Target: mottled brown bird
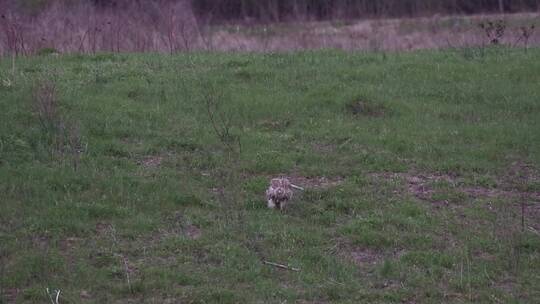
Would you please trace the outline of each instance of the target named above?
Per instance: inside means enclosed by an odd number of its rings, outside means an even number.
[[[270,183],[269,187],[266,191],[266,198],[268,203],[268,207],[273,209],[277,207],[281,210],[283,210],[288,202],[292,197],[293,193],[292,188],[303,190],[303,188],[297,186],[292,184],[287,178],[273,178]]]

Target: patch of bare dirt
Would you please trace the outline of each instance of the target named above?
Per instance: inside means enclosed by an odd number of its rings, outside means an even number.
[[[163,156],[155,155],[151,156],[147,156],[143,159],[138,162],[138,164],[143,166],[146,168],[156,168],[160,166],[164,158]]]
[[[511,278],[507,278],[499,282],[494,283],[494,287],[497,289],[501,290],[510,295],[514,295],[516,291],[516,284]]]
[[[437,194],[450,190],[457,195],[454,200],[470,198],[475,199],[487,199],[485,206],[490,212],[500,213],[502,209],[493,204],[491,200],[503,200],[509,202],[505,205],[518,214],[523,213],[526,225],[531,232],[539,234],[540,228],[540,192],[536,191],[531,191],[526,185],[532,182],[536,184],[540,175],[533,166],[515,162],[510,167],[505,174],[499,177],[495,178],[497,187],[471,186],[463,185],[463,181],[459,177],[446,174],[412,173],[374,173],[369,176],[379,180],[400,180],[405,182],[405,192],[421,200],[429,202],[436,208],[460,208],[459,204],[452,204],[452,198],[446,199],[437,198]],[[436,187],[437,182],[445,184],[442,189]],[[398,195],[403,192],[397,191]]]
[[[91,297],[90,293],[89,292],[85,290],[81,290],[80,293],[80,297],[83,299],[90,299]]]
[[[536,199],[536,200],[540,199],[540,193],[536,192],[526,192],[515,190],[513,191],[496,189],[481,187],[467,187],[465,188],[460,188],[461,191],[475,198],[483,198],[481,197],[490,198],[503,198],[516,199],[520,198],[529,199]]]
[[[528,182],[538,180],[538,176],[531,166],[526,166],[529,171],[520,170],[525,173],[516,173],[510,169],[508,176],[504,176],[499,179],[500,188],[491,188],[480,186],[462,186],[458,177],[446,174],[414,173],[393,173],[389,172],[381,173],[374,173],[370,175],[377,179],[393,180],[397,179],[406,181],[406,188],[409,193],[422,200],[429,201],[435,204],[448,204],[448,202],[435,200],[434,195],[438,191],[433,185],[440,182],[447,184],[450,188],[473,198],[499,198],[516,200],[517,199],[523,199],[529,201],[540,201],[540,192],[528,191],[522,185]],[[519,180],[516,186],[517,178]]]
[[[291,122],[288,120],[277,120],[265,119],[258,122],[257,121],[257,126],[258,126],[269,131],[280,131],[285,129],[289,126]]]
[[[514,161],[504,175],[500,179],[503,189],[508,190],[518,190],[523,191],[526,184],[531,182],[535,183],[540,182],[540,172],[535,168],[531,165],[520,161]],[[540,195],[540,192],[535,194]]]
[[[202,231],[197,227],[193,225],[188,225],[185,229],[185,233],[188,238],[193,240],[198,239],[202,236]]]
[[[436,203],[432,198],[435,193],[435,191],[431,185],[435,182],[444,181],[449,183],[453,183],[454,181],[452,177],[448,175],[425,174],[399,173],[386,172],[382,173],[374,173],[369,175],[377,179],[390,180],[405,180],[407,189],[409,193],[420,199]]]
[[[336,150],[337,146],[338,145],[332,144],[327,143],[325,144],[318,143],[312,145],[313,150],[317,152],[327,154],[325,153],[330,153]]]
[[[535,201],[537,202],[528,203],[524,203],[523,205],[523,209],[524,217],[529,220],[527,224],[529,231],[530,231],[540,236],[540,201]],[[522,207],[520,206],[516,206],[517,208]]]
[[[17,301],[18,296],[20,292],[20,289],[16,288],[9,288],[3,291],[5,292],[2,294],[0,294],[0,300],[3,299],[5,299],[7,304],[12,303],[16,303]]]
[[[352,244],[347,240],[343,239],[338,240],[336,245],[329,250],[329,253],[337,255],[342,257],[347,260],[352,261],[356,265],[361,268],[370,268],[384,261],[384,259],[389,257],[398,259],[404,254],[405,250],[397,249],[392,252],[383,252],[379,250],[372,249],[372,248],[356,246]]]
[[[350,255],[355,264],[362,266],[371,265],[376,264],[382,260],[383,256],[381,253],[369,248],[362,248],[358,247],[351,250]]]
[[[82,240],[81,238],[73,237],[68,237],[59,241],[59,248],[64,252],[72,251]]]
[[[295,175],[297,176],[292,176],[288,177],[291,182],[296,185],[303,187],[307,189],[329,188],[337,186],[345,180],[341,177],[331,177],[317,176],[311,177],[301,176]]]
[[[384,105],[380,103],[376,103],[366,100],[354,100],[346,105],[347,111],[354,116],[359,117],[361,116],[366,117],[380,117],[384,116],[390,112]]]
[[[51,239],[51,237],[44,235],[37,235],[33,237],[32,238],[32,242],[33,246],[42,250],[43,250],[47,249],[50,245]]]
[[[181,212],[177,212],[173,215],[172,215],[166,220],[167,224],[165,227],[159,228],[156,232],[152,234],[151,240],[147,241],[148,244],[155,243],[166,237],[183,236],[192,240],[198,239],[203,235],[203,231],[197,226],[193,224],[187,219],[184,216]]]
[[[418,198],[424,200],[433,201],[433,195],[435,192],[430,185],[431,183],[440,181],[451,182],[452,180],[449,176],[439,175],[411,175],[405,174],[405,179],[406,179],[409,192],[413,194]]]
[[[111,224],[103,222],[97,222],[95,226],[95,230],[97,234],[102,236],[103,235],[107,234],[111,227]]]

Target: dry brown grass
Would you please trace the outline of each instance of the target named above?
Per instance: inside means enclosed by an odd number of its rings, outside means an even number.
[[[40,54],[54,52],[64,53],[129,52],[152,52],[173,53],[198,50],[235,51],[254,51],[259,52],[330,48],[349,50],[389,51],[485,45],[486,35],[477,25],[486,20],[504,20],[508,27],[500,43],[513,46],[532,46],[540,44],[540,34],[528,30],[526,38],[522,30],[540,26],[540,13],[529,13],[506,15],[481,15],[465,17],[454,16],[450,17],[435,16],[428,18],[378,19],[341,22],[304,22],[258,25],[211,26],[211,20],[197,20],[189,1],[179,1],[175,3],[159,4],[148,1],[116,9],[97,8],[87,3],[68,6],[57,1],[36,15],[31,16],[18,13],[0,5],[0,10],[6,11],[0,20],[0,55],[15,54],[19,55]]]
[[[5,7],[0,7],[1,11],[7,11],[1,18],[1,27],[3,32],[0,38],[0,54],[14,53],[21,54],[33,54],[45,49],[51,49],[62,53],[71,52],[89,53],[102,52],[147,52],[151,51],[168,52],[177,52],[203,46],[196,21],[188,1],[180,1],[166,5],[160,5],[150,2],[143,2],[119,9],[99,9],[88,3],[82,3],[68,6],[61,2],[55,2],[34,16],[14,12]]]
[[[540,44],[540,34],[531,32],[527,39],[523,39],[523,25],[531,26],[540,24],[540,15],[534,12],[526,14],[499,15],[453,16],[436,16],[427,18],[383,19],[361,20],[347,23],[331,22],[296,23],[284,25],[274,25],[266,29],[272,35],[266,35],[264,26],[257,28],[243,28],[239,27],[227,30],[222,29],[213,33],[212,39],[222,50],[235,51],[284,51],[308,49],[331,48],[350,50],[393,51],[480,46],[486,43],[485,32],[477,25],[486,20],[503,20],[507,26],[507,30],[501,40],[501,44],[513,46],[531,46]]]

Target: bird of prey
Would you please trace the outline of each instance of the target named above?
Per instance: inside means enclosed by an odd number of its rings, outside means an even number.
[[[293,193],[292,189],[305,190],[301,187],[297,186],[293,184],[286,178],[273,178],[270,183],[269,187],[266,191],[266,198],[268,203],[268,207],[273,209],[277,207],[278,209],[283,210],[288,202],[292,197]]]

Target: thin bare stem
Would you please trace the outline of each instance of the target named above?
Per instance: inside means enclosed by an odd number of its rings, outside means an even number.
[[[281,264],[268,261],[263,261],[264,264],[272,266],[279,268],[293,271],[298,272],[300,271],[300,269]]]
[[[15,77],[16,69],[15,62],[16,56],[15,52],[13,52],[12,55],[12,79],[13,81]]]
[[[127,257],[126,259],[123,255],[122,257],[123,259],[127,282],[130,292],[133,292],[129,271],[129,268],[127,262]]]

